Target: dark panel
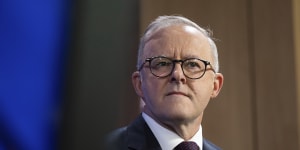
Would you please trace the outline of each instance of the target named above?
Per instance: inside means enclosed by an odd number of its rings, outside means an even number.
[[[68,79],[65,106],[64,123],[62,131],[61,149],[68,150],[97,149],[101,144],[103,135],[113,129],[130,121],[136,114],[138,110],[138,101],[131,85],[131,73],[135,70],[135,66],[138,40],[138,0],[116,1],[118,0],[102,1],[91,0],[83,1],[77,1],[76,12],[74,17],[75,23],[73,48],[71,51]]]

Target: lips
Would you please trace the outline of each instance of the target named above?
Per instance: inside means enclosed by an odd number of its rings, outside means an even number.
[[[180,95],[184,96],[189,97],[188,94],[187,94],[183,92],[177,91],[173,91],[168,93],[167,92],[167,96],[176,95]]]

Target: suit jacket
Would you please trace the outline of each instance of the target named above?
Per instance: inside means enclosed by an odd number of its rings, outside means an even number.
[[[157,140],[149,127],[143,118],[141,114],[135,121],[128,126],[126,127],[120,128],[114,131],[107,136],[105,144],[107,150],[161,150],[161,148]],[[203,138],[203,150],[221,150],[221,149],[209,141]]]

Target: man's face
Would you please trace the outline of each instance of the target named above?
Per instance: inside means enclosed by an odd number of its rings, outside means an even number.
[[[215,97],[218,93],[220,88],[218,84],[219,76],[223,79],[220,74],[215,74],[212,70],[207,70],[204,76],[199,79],[189,79],[183,74],[180,63],[176,63],[175,67],[171,75],[163,78],[159,78],[153,75],[150,71],[148,61],[141,71],[133,73],[133,82],[137,93],[141,96],[145,103],[144,110],[146,113],[159,122],[162,122],[168,124],[168,122],[196,121],[201,122],[203,112],[207,105],[211,97]],[[161,29],[153,34],[144,46],[143,61],[147,58],[158,56],[163,56],[175,59],[179,59],[183,60],[189,58],[197,58],[208,61],[213,62],[211,50],[208,40],[201,32],[190,26],[179,26],[172,26]]]

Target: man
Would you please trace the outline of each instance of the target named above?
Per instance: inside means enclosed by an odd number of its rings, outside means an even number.
[[[186,18],[178,16],[161,16],[149,25],[140,41],[137,69],[132,76],[132,82],[138,96],[142,99],[145,104],[142,109],[142,113],[133,123],[126,127],[118,129],[109,135],[108,140],[109,149],[114,149],[123,150],[127,149],[146,150],[151,149],[156,150],[160,149],[165,150],[179,149],[184,150],[181,146],[186,147],[190,146],[203,150],[214,150],[219,148],[202,137],[202,129],[201,124],[204,111],[211,98],[216,97],[220,91],[223,83],[223,75],[219,73],[217,48],[214,42],[211,38],[208,32]]]

